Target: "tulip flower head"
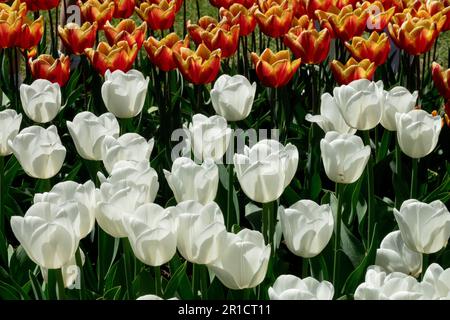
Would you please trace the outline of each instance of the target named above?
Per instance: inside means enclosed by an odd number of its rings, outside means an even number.
[[[174,33],[170,33],[165,37],[158,41],[155,37],[151,37],[144,42],[144,47],[146,51],[151,62],[163,71],[167,72],[168,71],[176,69],[177,67],[174,56],[174,52],[180,53],[180,48],[189,48],[189,36],[186,36],[184,40],[182,40]]]
[[[89,23],[91,22],[86,22],[81,26],[74,23],[67,23],[64,27],[58,26],[58,32],[61,40],[65,48],[71,53],[78,55],[84,54],[85,49],[93,47],[95,42],[98,27],[97,22]]]
[[[133,14],[135,9],[136,4],[136,0],[114,0],[115,7],[113,15],[114,18],[122,19],[126,19],[130,18]]]
[[[390,51],[390,44],[389,39],[385,33],[379,34],[375,31],[371,33],[371,34],[367,40],[362,37],[354,37],[351,42],[352,43],[346,42],[345,44],[346,48],[350,51],[351,55],[357,60],[362,61],[360,60],[368,59],[373,62],[377,66],[381,65],[385,63],[389,55]]]
[[[262,10],[258,9],[255,12],[255,17],[260,28],[263,33],[271,37],[276,38],[281,37],[288,32],[289,28],[290,29],[293,17],[293,11],[287,0],[284,0],[281,4],[277,4],[273,5],[265,10],[263,8]]]
[[[12,153],[12,149],[9,148],[8,141],[13,140],[18,133],[19,132],[22,119],[22,114],[17,114],[16,110],[10,109],[6,109],[0,112],[0,155],[1,157],[9,155]]]
[[[256,26],[256,20],[254,16],[257,6],[253,5],[249,10],[244,6],[238,3],[234,3],[227,9],[221,7],[219,12],[221,17],[226,19],[227,22],[232,25],[239,25],[239,36],[246,36],[252,33]]]
[[[336,60],[333,60],[330,65],[330,68],[336,81],[341,85],[350,83],[355,80],[362,79],[372,79],[376,69],[376,64],[368,59],[365,59],[358,62],[352,57],[344,64]]]
[[[441,96],[446,100],[450,100],[450,68],[446,70],[443,70],[441,66],[437,63],[433,61],[432,68],[432,76],[434,84],[438,90]]]
[[[395,12],[395,7],[391,7],[385,10],[383,3],[379,1],[375,1],[372,3],[368,1],[362,2],[361,8],[369,12],[367,23],[367,29],[374,32],[382,32],[387,26],[393,16]]]
[[[273,286],[268,289],[268,292],[270,300],[332,300],[334,293],[334,288],[331,282],[325,281],[320,282],[312,277],[309,277],[302,279],[292,275],[280,275],[274,282]]]
[[[85,49],[85,53],[93,66],[101,75],[105,74],[107,70],[113,71],[119,70],[126,72],[131,69],[139,51],[136,43],[132,46],[129,45],[127,41],[120,41],[116,44],[110,46],[105,42],[100,42],[96,50],[89,48]]]
[[[112,20],[115,8],[115,4],[113,0],[106,0],[102,1],[96,0],[88,0],[85,2],[78,0],[78,5],[80,8],[82,16],[84,20],[92,23],[97,22],[99,30],[103,28],[106,22]]]
[[[37,19],[33,21],[25,16],[23,20],[23,25],[22,23],[21,30],[16,39],[15,45],[20,48],[26,50],[30,49],[38,45],[40,42],[44,32],[44,19],[42,15]]]
[[[142,46],[147,30],[147,26],[145,22],[138,26],[136,24],[133,20],[129,19],[121,20],[118,25],[114,27],[109,21],[105,25],[103,30],[110,46],[114,45],[120,41],[127,41],[130,47],[137,44],[139,50]]]
[[[60,86],[56,83],[51,83],[50,81],[43,79],[37,79],[30,85],[22,84],[20,87],[20,94],[22,105],[26,115],[35,122],[42,123],[46,123],[52,121],[58,114],[61,108],[61,93]]]
[[[0,42],[0,48],[10,48],[14,46],[18,36],[20,34],[22,25],[23,17],[16,11],[12,11],[0,10],[0,35],[1,33]]]
[[[448,280],[450,276],[450,267],[444,270],[440,265],[436,263],[432,263],[428,268],[425,273],[423,278],[423,282],[431,285],[434,289],[434,299],[444,300],[448,300],[450,297],[450,286]]]
[[[62,88],[68,81],[70,77],[70,57],[63,55],[56,59],[50,55],[44,54],[34,60],[30,59],[29,63],[32,75],[36,79],[45,79],[51,82],[56,83]]]
[[[139,7],[136,7],[136,12],[142,20],[147,22],[148,27],[152,30],[161,30],[170,29],[173,25],[175,20],[175,16],[177,9],[175,0],[168,1],[164,0],[159,1],[161,2],[142,2]]]
[[[23,1],[26,5],[28,10],[31,11],[41,11],[50,10],[57,7],[59,5],[60,1],[61,0],[23,0]]]
[[[395,117],[396,113],[407,113],[415,108],[418,95],[418,91],[415,91],[411,94],[406,88],[402,87],[395,87],[388,91],[384,92],[385,97],[383,115],[380,122],[384,128],[391,131],[395,131],[397,130]]]

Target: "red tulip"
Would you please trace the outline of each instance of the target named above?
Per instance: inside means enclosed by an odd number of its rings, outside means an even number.
[[[279,5],[275,4],[268,8],[267,7],[261,10],[268,9],[265,11],[261,12],[258,8],[255,13],[255,17],[260,28],[263,33],[271,37],[277,38],[282,36],[287,33],[291,26],[292,21],[293,17],[293,12],[292,8],[286,0]]]
[[[47,10],[53,9],[59,5],[60,0],[21,0],[26,3],[28,10],[32,11]]]
[[[227,19],[225,20],[232,25],[239,25],[240,36],[246,36],[252,33],[256,26],[256,20],[254,16],[257,6],[255,5],[249,9],[240,4],[236,3],[229,8],[230,9],[220,8],[220,17]]]
[[[68,56],[62,55],[57,59],[54,58],[50,55],[43,54],[33,61],[31,58],[29,61],[30,68],[32,74],[35,79],[45,79],[54,83],[58,83],[62,87],[66,84],[70,77],[70,59]]]
[[[74,23],[70,23],[64,26],[65,27],[58,26],[58,32],[61,40],[65,48],[70,52],[74,54],[79,55],[84,54],[84,49],[93,47],[96,40],[96,36],[98,27],[96,22],[92,23],[86,21],[81,27]]]
[[[446,100],[450,100],[450,68],[446,70],[442,70],[442,68],[438,63],[434,62],[432,64],[432,76],[434,84],[438,90],[441,96]]]
[[[19,48],[28,50],[38,45],[40,42],[44,32],[44,19],[41,15],[36,21],[32,21],[27,17],[24,18],[23,21],[24,22],[21,27],[21,31],[18,34],[15,44]]]
[[[111,25],[109,21],[105,24],[104,29],[104,33],[110,46],[120,41],[127,41],[130,46],[136,43],[139,49],[141,48],[146,34],[147,28],[146,22],[142,23],[138,28],[135,22],[131,19],[126,19],[119,22],[119,24],[115,27]]]
[[[9,48],[15,46],[16,40],[19,35],[21,31],[22,24],[23,18],[19,15],[17,11],[13,11],[9,12],[3,9],[0,13],[0,48]]]
[[[180,53],[180,48],[189,48],[189,36],[186,36],[184,40],[180,40],[176,33],[170,33],[164,38],[158,41],[155,37],[151,37],[146,41],[144,42],[144,46],[147,52],[150,61],[163,71],[169,71],[177,68],[174,56],[174,52]]]
[[[354,58],[350,58],[344,66],[340,61],[334,60],[332,61],[330,67],[335,79],[340,85],[347,84],[355,80],[362,79],[367,79],[371,80],[375,72],[376,68],[375,63],[367,59],[357,62]]]
[[[375,31],[374,31],[367,40],[362,37],[353,37],[351,44],[346,41],[345,45],[355,59],[360,60],[368,59],[374,62],[378,66],[383,64],[387,59],[390,52],[390,44],[388,36],[385,33],[379,34]]]
[[[148,27],[152,30],[161,30],[170,29],[173,25],[175,20],[176,8],[176,1],[174,0],[168,2],[165,0],[160,1],[162,2],[156,3],[151,3],[145,2],[141,3],[140,7],[135,8],[136,12],[142,20],[147,22]]]
[[[133,15],[136,3],[136,0],[114,0],[115,7],[113,17],[116,18],[122,19],[126,19],[132,16]]]
[[[116,70],[121,70],[125,72],[130,70],[138,53],[138,49],[137,44],[132,45],[134,46],[129,46],[128,42],[124,41],[121,41],[116,44],[110,47],[106,42],[100,42],[96,51],[92,48],[86,48],[85,53],[90,60],[93,67],[103,76],[108,69],[112,72]]]
[[[81,0],[78,0],[78,4],[80,8],[83,18],[87,21],[92,23],[97,21],[98,28],[102,30],[106,22],[112,20],[114,12],[115,6],[113,0],[106,0],[102,2],[98,0],[89,0],[83,3]]]

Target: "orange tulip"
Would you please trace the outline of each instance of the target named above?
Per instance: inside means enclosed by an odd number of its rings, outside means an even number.
[[[336,35],[329,21],[328,14],[330,13],[334,13],[338,14],[339,13],[339,9],[334,6],[330,8],[328,12],[322,11],[323,10],[318,10],[315,12],[315,16],[317,20],[319,20],[321,30],[322,29],[327,29],[329,32],[332,38],[336,38]]]
[[[104,29],[104,33],[110,46],[120,41],[127,41],[130,46],[136,43],[139,49],[141,48],[146,34],[147,28],[146,22],[142,23],[138,28],[135,22],[131,19],[126,19],[119,22],[119,24],[115,27],[111,25],[109,21],[105,24]]]
[[[286,85],[291,80],[301,63],[301,59],[291,60],[289,51],[284,50],[274,53],[268,47],[259,57],[255,52],[250,55],[255,68],[258,78],[263,85],[269,87],[280,87]]]
[[[337,4],[337,0],[309,0],[307,5],[307,11],[310,18],[314,18],[315,16],[316,11],[319,10],[324,12],[328,12],[330,8],[330,7],[338,5]]]
[[[62,87],[66,84],[70,77],[70,66],[71,64],[69,56],[62,55],[56,59],[49,55],[45,54],[40,56],[33,61],[31,58],[29,61],[30,68],[32,74],[35,79],[45,79],[54,83],[58,83]]]
[[[191,49],[182,47],[179,53],[175,51],[173,53],[178,70],[181,72],[185,79],[194,84],[205,84],[210,83],[215,80],[220,69],[221,54],[220,49],[210,51],[204,44],[200,44],[195,52]]]
[[[427,1],[426,6],[427,9],[431,16],[433,16],[438,13],[440,12],[447,17],[446,21],[443,27],[442,31],[446,31],[450,30],[450,0],[430,0],[432,1]]]
[[[324,29],[319,32],[314,28],[304,29],[299,26],[290,29],[284,38],[284,44],[290,48],[296,58],[301,58],[301,61],[306,64],[319,64],[326,59],[329,51],[331,39],[330,32],[326,29]]]
[[[387,59],[390,52],[390,44],[388,36],[384,33],[379,34],[375,31],[369,36],[368,40],[362,37],[353,37],[351,44],[346,41],[345,45],[350,52],[353,57],[357,60],[361,60],[368,59],[373,62],[378,66],[383,64]]]
[[[291,26],[292,21],[293,17],[293,11],[291,6],[289,6],[287,0],[279,5],[273,5],[265,11],[261,12],[259,8],[255,12],[255,17],[260,28],[263,33],[271,37],[277,38],[282,36],[287,33]]]
[[[307,1],[305,0],[291,0],[292,4],[293,11],[294,17],[299,18],[302,16],[307,15]]]
[[[59,5],[60,0],[22,0],[26,3],[28,10],[32,11],[47,10],[53,9]]]
[[[367,22],[367,29],[374,31],[378,31],[380,32],[385,29],[388,24],[393,16],[395,12],[395,8],[391,7],[387,11],[381,2],[378,0],[372,3],[365,1],[361,6],[362,9],[367,10],[369,14]]]
[[[102,30],[107,21],[112,20],[114,12],[115,6],[113,0],[106,0],[102,2],[98,0],[89,0],[84,3],[80,0],[78,0],[78,4],[81,10],[81,13],[84,19],[85,20],[92,23],[97,21],[98,28]]]
[[[412,55],[419,55],[429,51],[432,47],[438,36],[447,18],[439,13],[432,18],[424,19],[417,17],[413,18],[408,14],[407,20],[400,25],[390,23],[388,27],[391,38],[397,46]]]
[[[183,4],[183,0],[175,0],[175,9],[176,13],[180,10]],[[145,0],[148,2],[156,4],[160,4],[162,0]],[[143,0],[139,1],[142,2],[143,2]]]
[[[450,68],[446,70],[442,70],[442,68],[438,63],[434,62],[432,64],[432,76],[434,84],[438,90],[441,96],[446,100],[450,100]]]
[[[201,34],[206,31],[210,32],[214,29],[219,25],[219,23],[215,18],[208,16],[204,16],[199,19],[197,24],[191,24],[190,20],[187,21],[187,30],[194,43],[199,44],[202,42],[202,38]]]
[[[239,25],[240,36],[246,36],[252,33],[256,26],[256,20],[254,16],[257,6],[255,5],[248,9],[241,4],[235,3],[228,8],[230,9],[225,9],[224,7],[220,8],[219,12],[221,17],[226,19],[229,24],[234,25]]]
[[[85,49],[85,53],[89,59],[93,67],[103,76],[108,69],[112,72],[116,70],[121,70],[125,72],[130,70],[138,53],[138,49],[137,44],[132,45],[134,46],[129,46],[128,42],[124,41],[119,41],[116,45],[110,46],[105,42],[100,42],[96,50],[89,48]]]
[[[30,49],[38,45],[43,35],[44,31],[44,19],[41,15],[36,21],[32,21],[27,17],[25,15],[23,22],[24,22],[21,27],[21,30],[18,35],[16,39],[15,45],[22,49]]]
[[[174,52],[180,53],[180,48],[189,48],[189,36],[186,36],[184,40],[180,40],[176,33],[170,33],[164,38],[158,41],[155,37],[151,37],[143,43],[146,50],[150,61],[154,64],[160,69],[167,72],[168,71],[176,69],[177,67],[174,56]]]
[[[344,66],[340,61],[334,60],[332,61],[330,67],[335,79],[340,85],[344,84],[348,84],[352,81],[365,78],[371,80],[374,74],[376,67],[375,63],[367,59],[357,62],[354,58],[350,58]]]
[[[336,8],[337,7],[340,9],[344,8],[345,6],[350,5],[354,8],[359,0],[338,0],[336,4]]]
[[[228,9],[234,4],[238,4],[242,5],[244,1],[242,0],[210,0],[211,5],[217,8],[221,8]]]
[[[27,13],[27,6],[25,2],[21,2],[20,0],[16,0],[10,5],[9,5],[5,3],[0,3],[0,13],[1,11],[5,11],[8,13],[14,12],[18,13],[19,16],[24,17]],[[7,1],[2,1],[5,2],[9,2]]]
[[[310,19],[308,15],[304,15],[296,19],[294,16],[292,23],[292,27],[299,27],[302,29],[315,29],[314,20]]]
[[[113,15],[114,18],[117,18],[126,19],[132,16],[134,12],[134,9],[136,4],[136,0],[114,0],[115,7]]]
[[[9,48],[14,46],[17,38],[21,32],[21,30],[23,19],[17,11],[10,11],[2,10],[0,13],[0,48]]]
[[[152,30],[159,30],[170,29],[173,25],[175,20],[176,8],[176,1],[174,0],[168,2],[165,0],[160,1],[162,2],[156,3],[151,3],[145,2],[141,3],[140,7],[135,8],[136,12],[142,20],[147,22],[148,27]]]
[[[85,22],[81,27],[74,23],[70,23],[64,26],[65,27],[58,26],[58,32],[61,40],[65,48],[70,52],[76,55],[80,55],[83,54],[85,49],[93,47],[96,40],[96,35],[98,27],[97,23]]]

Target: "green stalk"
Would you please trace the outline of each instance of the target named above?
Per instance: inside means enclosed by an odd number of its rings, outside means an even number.
[[[368,216],[367,233],[367,243],[369,248],[372,237],[372,235],[374,224],[374,180],[373,163],[373,159],[371,155],[367,164],[366,170],[367,178],[367,188],[368,192],[367,197],[367,205],[368,203],[367,212]],[[367,129],[364,133],[364,141],[365,145],[370,145],[370,137],[369,132]]]
[[[207,300],[208,298],[208,272],[207,268],[203,266],[198,266],[201,267],[200,276],[200,288],[202,300]]]
[[[4,167],[4,157],[0,155],[0,233],[5,236],[5,229],[4,224],[6,223],[6,219],[4,211],[4,204],[6,196],[7,190],[4,185],[4,176],[5,172]]]
[[[233,199],[234,179],[234,166],[231,162],[228,166],[228,186],[227,203],[227,207],[226,226],[228,231],[231,231],[232,224],[231,221],[232,214],[234,210]]]
[[[200,266],[194,263],[192,266],[192,290],[194,295],[194,299],[198,299],[198,294],[200,282],[200,278],[199,280],[200,275],[199,268]]]
[[[47,274],[47,289],[46,287],[47,295],[47,299],[50,300],[57,300],[57,286],[56,282],[57,282],[56,270],[54,269],[48,269]]]
[[[154,267],[155,285],[155,294],[158,296],[162,297],[162,290],[161,277],[161,273],[160,266],[156,266]]]
[[[58,292],[57,290],[58,296],[58,300],[65,300],[65,289],[64,280],[62,272],[62,269],[61,268],[55,270],[56,274],[57,286]]]
[[[82,249],[78,248],[75,254],[76,265],[77,265],[79,271],[80,283],[80,300],[85,300],[86,298],[86,291],[84,275],[83,270],[83,265],[81,255],[81,250]]]
[[[399,145],[398,140],[396,140],[395,150],[396,170],[397,179],[401,179],[402,173],[402,168],[401,153],[401,149]],[[399,204],[400,200],[396,193],[395,200],[395,208],[399,209],[400,203]]]
[[[340,248],[341,236],[342,215],[343,199],[344,198],[343,194],[343,190],[344,186],[337,183],[336,186],[336,195],[338,198],[338,205],[335,224],[336,229],[335,230],[334,252],[333,267],[333,283],[336,289],[336,293],[340,292],[336,287],[336,282],[339,272],[338,252]]]
[[[271,244],[272,250],[272,255],[274,254],[275,250],[275,245],[273,237],[274,237],[275,225],[275,220],[276,220],[274,208],[277,202],[273,201],[274,202],[264,203],[263,206],[263,210],[262,215],[263,213],[262,222],[262,231],[266,244]]]
[[[418,159],[413,158],[412,161],[412,165],[411,182],[410,197],[411,199],[415,199],[417,197],[418,179]]]
[[[303,279],[309,276],[309,259],[307,258],[302,258],[302,279]]]
[[[122,238],[122,246],[124,254],[124,272],[127,291],[127,296],[129,300],[133,300],[135,299],[132,285],[132,280],[131,278],[132,274],[132,270],[130,261],[132,253],[130,251],[131,249],[128,242],[128,238]]]
[[[428,254],[422,253],[422,265],[421,280],[422,280],[428,267],[429,263],[429,256]]]

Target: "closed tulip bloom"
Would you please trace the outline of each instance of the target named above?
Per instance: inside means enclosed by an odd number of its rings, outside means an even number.
[[[12,11],[0,10],[0,48],[10,48],[14,46],[18,36],[21,30],[23,18],[17,11]]]
[[[251,84],[247,78],[241,75],[230,76],[225,74],[219,77],[214,84],[214,86],[210,93],[213,107],[217,114],[222,116],[229,121],[235,121],[244,120],[251,112],[256,90],[256,83]]]
[[[64,288],[74,288],[71,286],[77,285],[77,281],[80,281],[80,269],[77,265],[75,256],[73,256],[66,264],[61,267],[62,274],[63,278]],[[40,270],[45,283],[48,283],[48,269],[41,267]],[[80,249],[80,252],[82,264],[83,266],[85,262],[85,256],[84,252]]]
[[[415,277],[419,276],[422,271],[422,254],[419,253],[408,248],[402,238],[400,231],[393,231],[386,236],[382,241],[379,250],[377,248],[375,264],[383,268],[387,272],[401,272]]]
[[[442,201],[438,200],[431,202],[430,204],[424,203],[414,199],[411,199],[404,202],[401,206],[400,210],[394,209],[394,215],[399,226],[403,240],[410,249],[420,253],[429,254],[434,253],[445,247],[450,236],[450,213]]]
[[[269,245],[265,245],[263,236],[260,232],[247,229],[243,229],[238,234],[228,233],[219,249],[220,254],[217,260],[210,264],[208,268],[213,271],[220,281],[227,287],[234,290],[239,290],[249,288],[253,288],[260,284],[265,279],[271,250]]]
[[[106,22],[112,20],[115,8],[115,4],[113,0],[107,0],[103,1],[95,0],[88,0],[84,2],[78,0],[78,5],[80,8],[83,19],[92,23],[97,22],[99,29],[103,29]]]
[[[177,221],[178,235],[177,242],[177,246],[180,253],[185,259],[193,263],[200,264],[210,264],[217,260],[222,253],[222,244],[227,234],[222,213],[218,205],[214,201],[204,205],[196,201],[185,201],[177,205],[174,214]]]
[[[33,121],[39,123],[46,123],[52,121],[57,115],[61,109],[61,93],[60,86],[56,83],[51,83],[50,81],[43,79],[37,79],[30,85],[22,84],[20,87],[20,97],[25,114]]]
[[[432,263],[428,268],[425,273],[423,278],[423,282],[430,284],[434,289],[435,294],[434,295],[434,299],[443,300],[450,300],[450,267],[444,270],[440,265],[436,263]]]
[[[305,119],[310,122],[315,123],[326,133],[330,131],[336,131],[342,133],[355,134],[357,130],[348,126],[343,117],[338,106],[334,97],[328,93],[324,93],[321,98],[320,115],[315,115],[307,114]]]
[[[389,56],[390,50],[390,44],[389,39],[385,33],[379,34],[375,31],[370,35],[368,39],[361,37],[356,37],[352,38],[351,43],[347,42],[346,41],[345,45],[355,59],[360,60],[368,59],[373,62],[378,66],[384,64]]]
[[[333,60],[330,65],[330,68],[336,81],[341,85],[350,83],[353,81],[361,79],[372,79],[376,69],[376,64],[368,59],[365,59],[358,62],[352,57],[344,64],[336,60]]]
[[[145,22],[138,26],[136,24],[132,19],[126,19],[119,22],[115,27],[108,21],[103,28],[106,38],[111,46],[120,41],[127,41],[130,47],[136,43],[138,47],[138,51],[142,46],[147,30],[147,26]]]
[[[182,47],[187,48],[189,47],[189,36],[186,36],[184,40],[179,38],[176,33],[170,33],[165,37],[158,41],[155,37],[151,37],[144,42],[144,47],[146,51],[151,62],[163,71],[167,72],[168,71],[176,69],[177,67],[174,56],[174,52],[180,54],[180,50]]]
[[[225,18],[227,22],[233,25],[239,25],[239,36],[246,36],[252,33],[256,26],[256,20],[254,14],[258,6],[254,5],[249,9],[239,3],[233,3],[228,9],[221,7],[219,12],[221,17]]]
[[[258,9],[255,12],[255,17],[261,31],[265,34],[271,37],[276,38],[284,36],[288,31],[290,29],[293,17],[293,12],[292,8],[288,4],[287,0],[282,3],[283,4],[271,6],[268,10],[263,12]]]
[[[388,130],[393,131],[397,131],[395,116],[396,113],[407,113],[415,108],[418,95],[418,91],[415,91],[411,94],[406,88],[398,86],[393,88],[389,91],[384,91],[385,98],[383,114],[380,122],[383,127]]]
[[[337,14],[333,13],[327,13],[328,20],[333,30],[335,35],[343,41],[348,41],[352,38],[356,36],[361,36],[365,30],[367,21],[369,15],[367,11],[361,8],[353,9],[352,5],[348,5],[339,10]]]
[[[176,252],[177,240],[176,225],[171,213],[171,209],[164,209],[157,204],[147,203],[137,208],[134,214],[130,216],[124,216],[124,226],[132,249],[137,258],[146,265],[155,266],[159,266],[170,261]]]
[[[441,125],[441,118],[438,114],[434,116],[423,110],[413,110],[406,113],[396,113],[395,115],[397,131],[397,140],[402,151],[411,158],[421,158],[426,156],[434,150],[438,142],[442,126]]]
[[[221,53],[220,49],[210,51],[204,44],[200,44],[195,52],[188,48],[181,47],[179,53],[175,51],[173,53],[177,67],[185,79],[194,84],[205,84],[210,83],[215,80],[220,69]]]
[[[103,75],[109,70],[112,72],[119,70],[126,72],[130,70],[137,56],[139,50],[137,44],[130,46],[127,41],[120,41],[111,47],[106,42],[102,42],[97,46],[97,50],[90,48],[85,49],[85,53],[96,71]]]
[[[50,10],[57,7],[59,5],[60,1],[61,0],[23,0],[26,4],[29,11],[37,11]]]
[[[105,74],[105,81],[102,86],[101,91],[103,100],[107,109],[117,117],[120,118],[131,118],[137,116],[142,110],[146,98],[149,80],[149,77],[145,78],[141,72],[133,69],[125,73],[121,70],[117,70],[113,72],[107,70]]]
[[[63,55],[56,59],[49,55],[44,54],[39,56],[36,60],[29,59],[29,63],[32,75],[36,79],[45,79],[51,81],[49,82],[58,83],[61,88],[66,84],[70,77],[70,57]]]
[[[367,22],[367,29],[378,32],[382,32],[387,26],[395,12],[395,7],[393,6],[390,7],[386,5],[386,1],[374,1],[372,2],[366,1],[362,3],[361,8],[365,10],[368,10],[369,14]]]
[[[192,118],[192,123],[189,124],[190,140],[194,157],[201,161],[211,158],[215,161],[221,160],[228,148],[232,134],[232,130],[228,128],[226,119],[217,115],[209,117],[209,118],[201,114],[195,114]]]
[[[86,22],[81,26],[74,23],[67,23],[64,27],[58,26],[58,30],[59,36],[65,48],[71,53],[76,55],[80,55],[84,54],[85,49],[90,48],[94,46],[96,40],[96,36],[98,27],[97,22],[89,23],[91,22]]]
[[[302,279],[292,275],[280,275],[269,289],[268,292],[270,300],[332,300],[334,293],[334,288],[331,282],[325,281],[320,282],[312,277],[309,277]]]
[[[301,59],[291,60],[289,51],[284,50],[274,53],[268,48],[259,56],[255,53],[251,53],[251,58],[256,70],[258,78],[264,86],[277,88],[286,85],[291,80],[301,63]]]
[[[79,237],[76,222],[73,218],[75,216],[76,206],[66,206],[60,207],[48,202],[39,202],[30,207],[24,217],[14,216],[11,219],[11,227],[14,234],[21,244],[27,254],[32,261],[41,267],[49,269],[59,269],[68,263],[75,254],[79,243]]]
[[[66,149],[62,144],[56,128],[53,124],[46,129],[38,126],[32,126],[24,129],[12,140],[8,141],[9,146],[25,172],[30,176],[34,178],[44,179],[48,179],[56,175],[60,170],[64,162],[66,153]]]
[[[116,163],[122,160],[135,162],[135,164],[144,160],[148,162],[154,145],[154,139],[147,140],[138,134],[134,133],[127,133],[117,138],[117,139],[111,136],[107,136],[104,138],[102,152],[102,157],[105,168],[110,173]]]
[[[144,204],[153,202],[159,188],[158,177],[156,171],[150,167],[148,161],[143,161],[137,164],[127,161],[122,161],[115,165],[110,177],[106,178],[99,174],[99,179],[101,182],[100,188],[97,194],[97,204],[96,219],[99,225],[102,229],[113,237],[120,238],[128,236],[124,224],[124,217],[135,214],[137,208]]]
[[[305,258],[310,258],[316,256],[323,250],[330,240],[333,233],[334,221],[332,211],[330,205],[324,205],[320,206],[315,202],[308,200],[300,200],[288,208],[280,207],[278,211],[281,223],[282,232],[287,246],[290,251],[296,255]]]
[[[136,3],[136,0],[114,0],[115,7],[113,15],[114,18],[122,19],[126,19],[132,16],[133,15]]]
[[[269,203],[279,198],[285,189],[290,183],[296,173],[299,159],[298,151],[296,147],[289,143],[285,146],[274,140],[262,140],[249,149],[246,145],[243,154],[235,154],[233,160],[238,180],[244,192],[251,200],[262,203]]]
[[[75,204],[77,208],[77,213],[79,216],[79,232],[80,238],[86,237],[92,230],[94,226],[96,209],[95,186],[93,182],[89,181],[83,184],[80,184],[73,181],[66,181],[56,184],[49,192],[41,193],[36,193],[34,196],[34,203],[43,202],[47,202],[61,206],[69,204]]]
[[[434,84],[442,97],[447,100],[450,100],[450,68],[445,70],[444,71],[438,63],[434,62],[432,64],[432,76]]]
[[[219,180],[219,173],[217,165],[211,159],[207,159],[200,165],[196,164],[191,158],[181,157],[175,160],[172,165],[172,171],[163,170],[166,179],[170,187],[174,194],[175,198],[178,203],[188,200],[195,200],[202,204],[206,204],[215,200],[217,192]]]
[[[14,109],[6,109],[0,112],[0,157],[6,156],[12,154],[12,149],[9,147],[8,142],[9,140],[13,140],[19,132],[22,119],[22,115],[17,113]]]
[[[365,281],[357,287],[354,296],[354,300],[428,300],[433,298],[434,294],[434,288],[429,284],[424,282],[420,283],[413,277],[399,272],[387,273],[378,266],[373,266],[368,268],[365,277]]]
[[[377,126],[383,116],[384,102],[383,81],[373,82],[366,79],[359,79],[361,80],[356,80],[347,85],[343,85],[339,87],[335,87],[333,93],[336,102],[346,123],[351,127],[360,130],[370,130]]]
[[[44,32],[44,17],[42,16],[35,20],[31,20],[25,16],[21,27],[21,31],[18,34],[15,43],[16,46],[22,49],[27,50],[37,46],[40,42]]]
[[[322,161],[328,178],[334,182],[338,183],[349,184],[357,181],[362,174],[369,159],[371,151],[369,146],[364,146],[362,139],[357,136],[349,134],[340,134],[337,132],[332,131],[326,133],[325,137],[321,140],[320,145]]]
[[[135,8],[137,14],[142,20],[147,22],[148,27],[152,30],[161,30],[170,29],[174,23],[177,10],[176,1],[174,0],[168,1],[162,0],[160,1],[142,2],[139,7]]]
[[[92,113],[87,111],[85,111],[77,114],[74,118],[72,122],[68,121],[66,123],[70,134],[74,142],[77,152],[83,159],[99,161],[102,160],[102,155],[103,141],[106,136],[111,136],[116,139],[119,137],[120,129],[118,121],[112,113],[107,113],[103,114],[98,117]]]

